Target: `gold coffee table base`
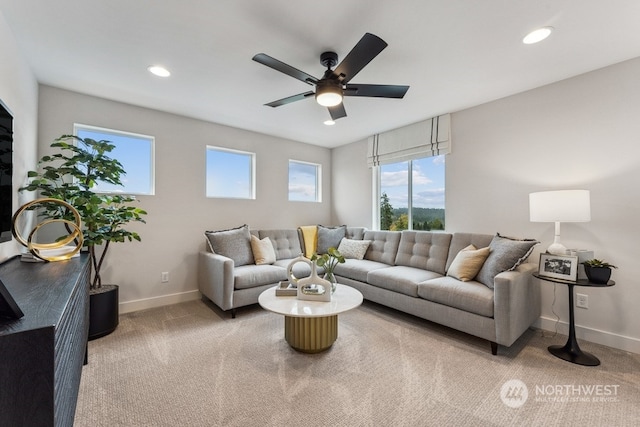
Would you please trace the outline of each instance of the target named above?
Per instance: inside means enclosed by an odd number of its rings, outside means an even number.
[[[285,339],[292,348],[301,352],[310,353],[317,353],[326,350],[336,341],[338,334],[338,315],[322,317],[297,317],[285,316]]]

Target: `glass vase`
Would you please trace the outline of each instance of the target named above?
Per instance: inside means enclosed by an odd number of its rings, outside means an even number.
[[[331,282],[332,286],[331,291],[332,295],[335,292],[337,284],[337,280],[334,275],[333,272],[326,272],[323,277],[326,280],[330,282]]]

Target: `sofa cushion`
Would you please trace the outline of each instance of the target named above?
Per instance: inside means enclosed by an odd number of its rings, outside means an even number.
[[[527,239],[521,240],[500,236],[500,234],[496,234],[489,245],[490,253],[476,277],[476,280],[492,289],[494,286],[494,279],[497,274],[504,271],[511,271],[527,259],[533,250],[533,247],[539,242],[532,239]]]
[[[270,239],[267,237],[260,239],[252,234],[251,239],[251,246],[254,259],[256,265],[268,264],[272,264],[276,261],[276,257],[274,249]]]
[[[372,241],[366,240],[359,240],[347,239],[345,236],[341,241],[338,247],[338,250],[343,257],[346,258],[359,259],[359,260],[363,259],[366,252],[371,242]]]
[[[375,231],[367,230],[364,234],[364,240],[370,240],[371,243],[365,255],[364,259],[386,264],[390,266],[394,265],[395,260],[401,236],[401,233],[396,231]]]
[[[298,231],[295,229],[276,229],[272,230],[259,230],[259,238],[263,239],[268,236],[273,245],[277,260],[294,258],[300,255],[303,251],[300,241]]]
[[[216,231],[206,231],[205,234],[208,239],[212,252],[225,256],[233,260],[236,267],[254,263],[250,240],[251,240],[248,226],[246,224],[240,227],[232,229]]]
[[[403,266],[394,266],[370,271],[367,276],[367,282],[371,285],[397,292],[414,297],[418,296],[417,290],[418,284],[427,280],[443,276],[442,275],[428,270],[418,268]]]
[[[469,312],[488,317],[494,317],[494,292],[485,285],[475,281],[462,282],[452,277],[441,277],[418,284],[417,291],[419,297],[430,301]]]
[[[278,266],[270,265],[246,265],[234,268],[234,289],[246,289],[269,284],[275,284],[282,280],[287,280],[287,274],[286,269]]]
[[[316,251],[317,243],[318,228],[316,224],[312,226],[302,226],[298,227],[298,233],[299,239],[302,244],[304,257],[311,258]]]
[[[335,275],[344,277],[362,282],[366,282],[368,273],[373,270],[390,267],[389,265],[375,261],[365,259],[361,260],[353,259],[346,259],[344,263],[337,264],[334,270]]]
[[[467,246],[472,245],[479,249],[481,248],[488,247],[494,236],[490,234],[470,233],[465,233],[455,232],[452,237],[446,268],[448,270],[458,253]]]
[[[408,231],[406,230],[401,232],[401,236],[395,261],[395,265],[414,267],[432,271],[444,276],[448,252],[451,240],[451,234],[445,233],[436,233],[424,231]]]
[[[341,240],[345,237],[346,229],[346,225],[335,227],[326,227],[318,224],[318,228],[317,245],[316,252],[319,254],[325,254],[330,247],[338,248]]]
[[[346,230],[345,237],[351,239],[358,240],[362,240],[364,237],[364,233],[367,229],[364,227],[347,227]]]
[[[458,252],[458,253],[447,271],[447,276],[450,276],[462,281],[468,281],[474,279],[477,274],[480,270],[489,254],[491,248],[487,247],[479,249],[472,245],[470,245]]]

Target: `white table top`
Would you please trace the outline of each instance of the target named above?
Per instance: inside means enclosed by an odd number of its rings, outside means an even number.
[[[287,316],[294,317],[323,317],[336,315],[340,313],[348,311],[361,305],[363,298],[362,294],[357,290],[351,287],[342,284],[338,284],[335,292],[332,296],[330,302],[298,300],[295,296],[275,296],[275,287],[266,290],[259,295],[258,302],[266,310]]]

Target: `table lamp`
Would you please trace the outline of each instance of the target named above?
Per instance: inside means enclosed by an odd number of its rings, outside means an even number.
[[[554,241],[548,248],[546,252],[557,255],[565,255],[567,249],[560,242],[560,222],[586,222],[590,221],[590,194],[589,190],[561,190],[557,191],[549,191],[530,193],[529,197],[530,213],[530,222],[555,222],[555,232]]]

